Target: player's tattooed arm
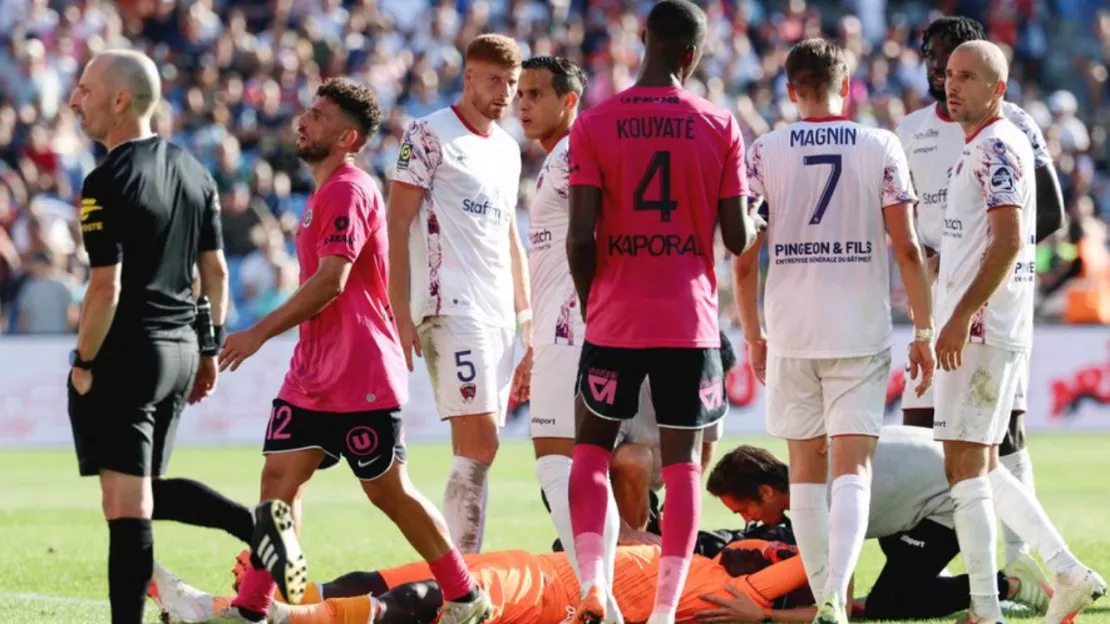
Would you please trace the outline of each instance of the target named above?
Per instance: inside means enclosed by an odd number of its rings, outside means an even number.
[[[1035,169],[1037,219],[1036,224],[1036,242],[1040,242],[1060,230],[1064,223],[1064,203],[1060,184],[1056,170],[1053,164],[1049,163]]]
[[[589,292],[596,272],[597,256],[595,241],[595,225],[600,212],[603,191],[598,187],[589,185],[572,185],[570,189],[569,206],[569,226],[567,240],[567,249],[568,263],[581,306],[582,318],[586,318]]]

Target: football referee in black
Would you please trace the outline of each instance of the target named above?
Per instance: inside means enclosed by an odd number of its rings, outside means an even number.
[[[201,401],[216,388],[216,355],[222,342],[228,290],[226,265],[222,251],[218,195],[212,177],[191,155],[151,133],[150,116],[162,93],[158,70],[150,58],[132,51],[109,51],[95,56],[86,67],[69,102],[88,136],[107,147],[108,157],[85,179],[80,209],[80,225],[91,268],[68,380],[70,417],[81,476],[100,476],[103,510],[110,532],[109,565],[110,600],[113,624],[140,624],[153,565],[152,517],[226,529],[249,543],[254,527],[250,511],[196,482],[183,479],[161,480],[169,461],[179,417],[187,402]],[[197,325],[197,302],[193,297],[194,266],[211,309]]]

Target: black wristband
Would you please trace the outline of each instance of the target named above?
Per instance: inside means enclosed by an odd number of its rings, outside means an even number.
[[[209,357],[217,355],[220,350],[215,338],[214,329],[212,321],[210,304],[206,296],[202,295],[198,300],[194,325],[194,329],[196,333],[199,351],[202,356]]]
[[[218,326],[214,326],[214,333],[217,353],[222,350],[226,341],[226,333],[225,326],[220,325]]]

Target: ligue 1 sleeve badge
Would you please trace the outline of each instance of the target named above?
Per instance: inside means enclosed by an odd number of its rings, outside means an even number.
[[[312,208],[308,208],[305,213],[302,222],[302,228],[308,228],[312,221],[313,213]]]

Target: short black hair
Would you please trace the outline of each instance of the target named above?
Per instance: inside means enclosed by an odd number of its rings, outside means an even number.
[[[923,53],[927,51],[933,41],[943,40],[950,45],[952,49],[967,41],[983,40],[987,38],[985,30],[979,22],[971,18],[958,16],[940,18],[929,24],[922,36],[921,48]]]
[[[848,75],[847,61],[844,52],[836,43],[820,38],[810,38],[799,42],[790,50],[785,63],[788,81],[796,93],[819,97],[831,91],[838,92],[843,81]]]
[[[784,493],[789,491],[789,474],[787,465],[765,449],[749,445],[743,445],[734,449],[722,457],[711,471],[707,483],[707,490],[716,497],[727,495],[742,500],[761,501],[759,487],[764,484]]]
[[[651,10],[646,21],[646,30],[655,39],[666,45],[678,47],[685,49],[700,47],[704,42],[708,29],[708,21],[705,12],[690,0],[661,0]]]
[[[329,79],[317,89],[316,96],[326,98],[338,106],[358,127],[365,140],[376,133],[380,125],[381,117],[381,109],[374,92],[369,88],[344,77],[335,77]]]
[[[564,57],[558,56],[536,56],[523,61],[522,70],[547,70],[553,75],[552,86],[556,94],[561,97],[572,91],[581,97],[587,86],[588,80],[584,71],[577,65]]]

